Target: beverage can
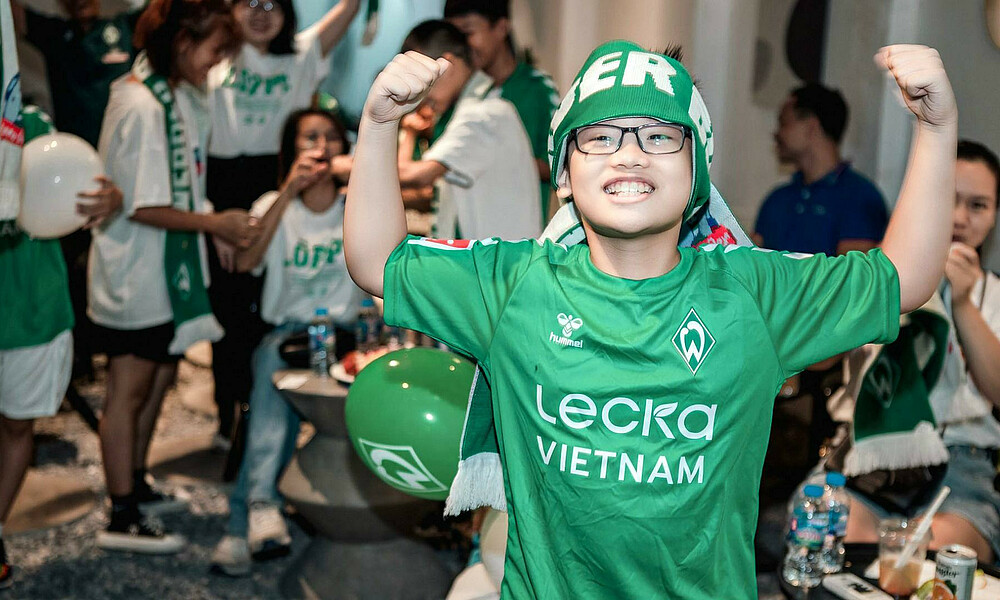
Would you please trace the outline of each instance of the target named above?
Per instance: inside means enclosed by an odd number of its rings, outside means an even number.
[[[971,600],[974,576],[977,566],[977,555],[974,550],[964,545],[953,544],[941,548],[937,553],[934,585],[931,596],[932,600]]]

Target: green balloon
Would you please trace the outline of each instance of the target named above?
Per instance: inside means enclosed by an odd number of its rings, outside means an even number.
[[[403,492],[426,499],[444,500],[457,471],[461,438],[469,395],[475,369],[471,362],[455,354],[431,348],[413,348],[395,351],[378,358],[359,372],[349,391],[345,409],[345,418],[350,438],[360,458],[385,483]]]

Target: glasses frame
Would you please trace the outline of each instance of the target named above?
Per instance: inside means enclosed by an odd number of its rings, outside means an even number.
[[[582,126],[573,130],[570,135],[578,151],[584,154],[602,156],[612,155],[620,150],[625,138],[626,134],[633,133],[640,148],[645,153],[651,155],[658,156],[674,154],[683,150],[685,144],[685,140],[692,137],[692,133],[688,127],[674,123],[648,123],[643,125],[631,127],[623,127],[606,123],[604,124],[594,124]],[[613,151],[596,153],[583,150],[580,146],[578,136],[578,132],[589,127],[609,127],[621,131],[621,136],[618,141],[617,145]],[[657,127],[663,127],[665,126],[680,129],[683,134],[681,140],[681,145],[675,150],[668,152],[648,152],[644,146],[640,135],[640,131],[646,128]]]

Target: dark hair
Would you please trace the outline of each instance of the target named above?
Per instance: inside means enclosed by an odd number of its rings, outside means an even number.
[[[402,52],[417,51],[432,58],[441,58],[445,53],[449,53],[471,65],[470,51],[465,35],[455,26],[443,20],[428,20],[419,24],[412,29],[405,39],[402,46]]]
[[[320,116],[328,119],[337,132],[343,143],[343,150],[341,154],[348,154],[350,150],[350,143],[347,137],[346,125],[331,112],[315,108],[306,108],[291,113],[286,120],[282,131],[278,170],[278,186],[284,181],[297,157],[297,153],[295,144],[299,129],[300,121],[309,116]]]
[[[133,38],[136,47],[145,51],[154,72],[169,78],[175,75],[175,44],[181,36],[186,36],[194,42],[200,42],[211,36],[217,29],[223,28],[227,35],[227,50],[235,53],[243,39],[226,0],[152,0],[137,21]]]
[[[277,55],[295,54],[295,36],[298,29],[297,17],[292,0],[271,0],[282,9],[284,17],[283,25],[275,37],[270,43],[268,47],[268,52]]]
[[[826,136],[834,142],[839,144],[843,136],[848,120],[848,108],[842,95],[837,91],[816,83],[809,83],[792,91],[791,95],[794,99],[796,112],[799,117],[816,116]]]
[[[509,0],[447,0],[445,4],[443,15],[445,19],[464,16],[471,14],[479,15],[487,19],[491,24],[503,18],[509,18]]]
[[[970,140],[959,140],[957,148],[957,159],[975,162],[983,162],[993,175],[997,186],[995,200],[1000,207],[1000,162],[997,155],[984,145]]]
[[[510,19],[509,0],[447,0],[444,9],[444,19],[450,19],[454,17],[461,17],[471,15],[479,15],[486,19],[491,26],[501,19]],[[512,34],[508,32],[505,41],[509,50],[514,54],[515,50]]]

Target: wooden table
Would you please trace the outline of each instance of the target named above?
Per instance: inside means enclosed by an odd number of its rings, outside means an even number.
[[[315,426],[315,436],[298,451],[282,477],[278,488],[290,504],[318,531],[299,561],[286,572],[281,585],[282,592],[287,598],[374,599],[403,598],[439,600],[445,596],[451,583],[452,575],[429,546],[412,538],[413,529],[431,510],[441,510],[441,504],[406,495],[386,485],[364,466],[349,440],[344,415],[348,388],[331,378],[317,376],[308,370],[282,370],[274,373],[273,382],[293,408]]]

